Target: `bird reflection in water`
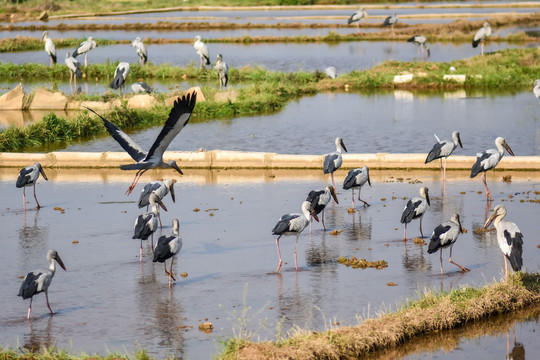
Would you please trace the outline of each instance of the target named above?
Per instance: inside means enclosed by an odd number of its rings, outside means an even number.
[[[513,346],[511,350],[510,349],[510,332],[509,328],[506,332],[507,342],[507,350],[506,359],[510,360],[525,360],[525,354],[524,345],[521,343],[516,341],[515,325],[516,324],[512,325],[513,339]]]
[[[47,316],[46,324],[44,328],[41,328],[37,326],[34,326],[34,321],[29,321],[29,333],[24,335],[22,348],[28,351],[33,352],[39,352],[42,348],[47,348],[53,345],[56,341],[52,334],[53,333],[52,328],[53,316]],[[45,323],[40,321],[39,324],[41,325]]]

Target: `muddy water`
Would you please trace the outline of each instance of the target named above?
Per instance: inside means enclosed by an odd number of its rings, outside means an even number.
[[[29,210],[23,213],[21,194],[14,186],[17,169],[1,169],[0,174],[2,236],[0,299],[5,310],[0,313],[0,344],[29,347],[52,344],[78,352],[132,351],[145,347],[153,357],[164,358],[167,353],[177,357],[208,358],[217,351],[218,341],[240,331],[240,314],[247,305],[247,330],[270,340],[276,335],[276,322],[281,322],[285,331],[295,325],[319,331],[337,321],[342,325],[357,324],[356,315],[375,316],[380,309],[394,309],[404,298],[413,298],[425,287],[447,290],[465,284],[481,285],[500,278],[504,263],[493,232],[476,235],[471,231],[482,225],[488,211],[479,179],[467,179],[468,173],[450,172],[446,193],[442,191],[438,172],[396,173],[372,171],[373,188],[364,188],[361,197],[373,205],[348,214],[352,194],[341,190],[338,195],[340,203],[329,206],[325,214],[326,233],[317,222],[310,237],[307,230],[300,236],[298,256],[300,271],[294,272],[293,250],[294,239],[282,238],[281,250],[285,263],[281,274],[274,273],[278,258],[271,229],[282,214],[299,211],[300,204],[310,190],[322,188],[329,180],[319,172],[268,171],[264,172],[187,170],[176,186],[177,204],[165,199],[169,211],[162,214],[165,227],[160,233],[171,233],[171,218],[179,218],[184,246],[173,268],[176,274],[187,272],[187,278],[179,277],[170,291],[162,265],[151,263],[151,250],[146,244],[142,264],[137,257],[139,242],[131,239],[134,219],[141,213],[133,202],[141,186],[128,198],[124,194],[133,174],[101,171],[84,172],[46,169],[50,182],[40,181],[36,190],[43,209],[36,211],[29,191]],[[453,252],[453,260],[472,270],[467,274],[458,273],[447,261],[448,251],[443,252],[445,277],[440,276],[438,254],[428,255],[424,246],[401,241],[404,231],[399,219],[406,197],[417,196],[420,185],[431,188],[432,204],[422,223],[426,234],[456,211],[460,213],[467,232],[459,237]],[[514,173],[512,183],[501,182],[503,172],[489,174],[488,179],[496,204],[504,202],[508,209],[509,218],[517,222],[525,236],[523,256],[526,269],[537,272],[539,265],[535,236],[538,203],[528,202],[540,199],[537,173]],[[31,321],[25,319],[28,303],[15,296],[25,272],[45,265],[44,254],[48,248],[57,248],[68,270],[58,270],[50,289],[50,301],[57,314],[49,317],[42,295],[35,297]],[[386,260],[390,266],[382,270],[348,268],[335,262],[339,256]],[[199,331],[198,324],[205,321],[214,324],[214,331],[208,335]],[[171,175],[164,172],[147,174],[140,182]],[[418,221],[408,227],[409,237],[419,236]],[[481,342],[471,344],[493,356],[501,353],[484,348]],[[538,348],[527,346],[527,355],[538,356]],[[520,333],[517,340],[531,344],[530,337]],[[327,232],[335,229],[343,232],[335,237]],[[336,175],[338,183],[344,179],[345,171]],[[396,181],[397,176],[410,180]],[[386,286],[393,281],[397,286]]]
[[[313,97],[305,97],[289,103],[283,111],[272,115],[239,118],[199,123],[190,123],[170,145],[169,150],[192,151],[202,148],[209,149],[273,152],[295,154],[321,154],[335,150],[334,139],[341,135],[350,153],[427,153],[435,143],[434,132],[442,139],[449,138],[454,130],[460,131],[464,149],[457,149],[455,154],[470,155],[494,147],[494,139],[498,136],[505,137],[516,155],[540,155],[540,131],[538,113],[538,100],[528,91],[511,94],[502,94],[462,91],[425,94],[406,91],[380,92],[373,94],[343,93],[319,94]],[[65,151],[123,151],[111,137],[106,137],[66,147]],[[158,126],[143,131],[130,134],[141,147],[149,149],[162,127]]]

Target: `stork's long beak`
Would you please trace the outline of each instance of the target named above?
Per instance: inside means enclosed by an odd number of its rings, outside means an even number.
[[[42,167],[40,166],[39,170],[44,179],[48,181],[48,179]]]
[[[338,204],[339,204],[338,200],[337,195],[333,187],[330,188],[330,193],[337,205]]]
[[[56,254],[55,259],[57,262],[61,267],[65,272],[66,270],[66,268],[63,262],[58,254]]]
[[[161,200],[158,200],[157,202],[161,207],[164,211],[168,211],[167,209]]]
[[[460,233],[464,233],[464,229],[463,228],[459,217],[458,216],[458,221],[459,231]]]
[[[430,57],[430,51],[429,47],[426,47],[427,55],[427,57]]]
[[[510,155],[515,156],[513,152],[507,143],[505,142],[503,145]]]
[[[171,165],[171,167],[175,169],[179,174],[183,175],[183,173],[176,163],[177,162],[173,162]]]
[[[496,216],[496,214],[497,213],[493,212],[484,225],[483,229],[487,229],[488,226],[492,223]]]
[[[370,176],[368,171],[367,176],[368,176],[367,181],[369,186],[371,187]]]
[[[348,152],[348,151],[342,139],[341,141],[341,145],[346,152]]]
[[[461,140],[459,136],[458,137],[458,143],[461,148],[463,148]]]
[[[174,204],[175,202],[175,195],[174,188],[173,186],[175,185],[172,185],[170,189],[171,197]]]

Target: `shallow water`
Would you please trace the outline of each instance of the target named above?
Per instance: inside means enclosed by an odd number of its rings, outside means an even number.
[[[175,186],[177,202],[165,201],[169,211],[162,213],[164,235],[170,233],[171,218],[178,217],[184,245],[174,266],[176,275],[186,271],[188,278],[178,277],[172,289],[168,289],[162,266],[151,262],[151,252],[146,243],[142,265],[137,259],[139,242],[131,239],[133,222],[140,211],[133,202],[145,181],[170,176],[169,172],[149,172],[129,198],[123,194],[134,175],[115,171],[46,170],[50,182],[40,181],[36,192],[43,208],[37,211],[29,190],[27,211],[23,213],[20,192],[15,190],[16,169],[0,169],[0,187],[4,205],[1,210],[4,240],[0,264],[0,298],[5,310],[0,315],[0,341],[3,345],[31,347],[52,344],[78,352],[132,351],[145,347],[153,357],[163,358],[167,354],[189,358],[209,358],[217,349],[219,340],[232,335],[232,329],[240,330],[237,320],[245,306],[251,307],[246,316],[248,329],[265,338],[273,339],[277,322],[282,320],[284,331],[295,325],[319,331],[335,322],[345,325],[357,323],[356,316],[375,316],[380,309],[394,309],[403,299],[413,298],[425,287],[447,290],[465,284],[481,285],[500,278],[503,260],[493,232],[476,235],[471,231],[483,224],[489,210],[485,203],[480,179],[469,179],[466,172],[450,172],[446,193],[442,192],[439,172],[396,173],[371,171],[373,188],[364,188],[361,197],[373,205],[349,215],[351,192],[339,190],[339,204],[328,205],[324,222],[329,229],[343,230],[338,236],[330,235],[316,222],[311,238],[307,230],[300,236],[298,256],[300,271],[294,272],[293,251],[294,239],[284,237],[280,242],[284,264],[282,274],[276,274],[277,256],[271,229],[282,213],[299,211],[300,204],[310,190],[322,188],[330,180],[318,171],[220,171],[186,170]],[[420,185],[431,188],[432,204],[423,221],[425,235],[456,211],[460,213],[467,232],[459,238],[453,252],[453,260],[472,270],[463,275],[447,262],[448,252],[443,253],[446,276],[440,277],[438,254],[428,255],[424,246],[402,241],[403,231],[399,218],[407,197],[417,196]],[[500,181],[505,171],[488,174],[488,181],[495,199],[493,206],[505,200],[509,218],[517,223],[525,237],[523,256],[526,270],[539,271],[535,236],[538,204],[528,201],[539,199],[540,184],[536,173],[514,173],[511,184]],[[15,296],[21,282],[20,275],[45,265],[45,253],[48,248],[56,248],[64,261],[68,271],[58,270],[49,292],[51,305],[58,314],[49,317],[42,294],[35,298],[31,322],[25,319],[28,304]],[[338,256],[354,256],[371,260],[386,260],[390,266],[382,270],[348,268],[335,262]],[[198,324],[205,321],[213,322],[214,330],[210,335],[199,332]],[[408,227],[408,237],[419,236],[418,221]],[[485,349],[480,341],[477,346],[493,356],[501,353],[497,350]],[[396,177],[409,178],[423,183],[396,182]],[[532,346],[526,352],[534,357],[539,351]],[[336,174],[338,183],[345,177],[345,170]],[[386,286],[391,281],[399,286]],[[64,214],[54,208],[62,207]]]
[[[230,150],[285,153],[292,154],[323,154],[335,150],[334,139],[338,136],[342,136],[350,153],[427,153],[435,143],[434,133],[442,139],[449,139],[454,130],[460,131],[464,149],[458,148],[455,154],[472,155],[494,146],[494,139],[499,136],[505,137],[516,155],[540,155],[540,130],[538,112],[538,101],[531,92],[526,91],[509,94],[458,91],[424,94],[400,90],[389,92],[378,92],[370,94],[348,93],[324,93],[290,102],[283,111],[274,114],[188,124],[171,144],[168,150],[195,151],[201,147],[207,150]],[[65,151],[123,151],[110,136],[66,147]],[[162,127],[157,126],[146,130],[129,134],[144,149],[149,149]]]

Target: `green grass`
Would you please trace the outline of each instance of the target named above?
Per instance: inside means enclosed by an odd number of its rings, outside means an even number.
[[[132,354],[111,353],[106,355],[81,353],[76,355],[72,354],[65,350],[57,348],[53,346],[43,347],[38,350],[31,350],[20,348],[18,350],[7,348],[0,349],[0,360],[81,360],[85,359],[100,360],[117,360],[121,359],[130,360],[150,360],[150,358],[145,350],[140,350]]]

